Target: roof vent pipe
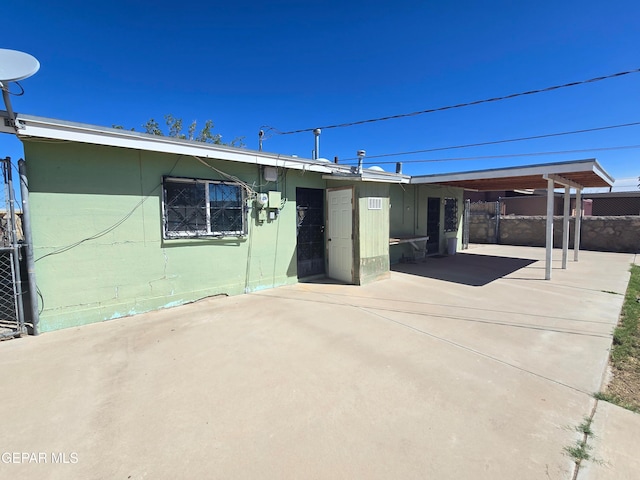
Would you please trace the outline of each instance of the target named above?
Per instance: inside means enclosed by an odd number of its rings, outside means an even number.
[[[362,174],[363,164],[363,159],[366,155],[366,151],[364,150],[359,150],[357,151],[358,161],[358,165],[357,172],[358,174]]]
[[[263,147],[264,130],[260,129],[258,134],[259,138],[259,151],[262,151]]]
[[[402,169],[403,165],[402,162],[397,162],[396,165],[396,174],[402,174]]]
[[[321,128],[317,128],[313,130],[313,131],[315,138],[315,147],[313,153],[313,160],[317,160],[320,156],[319,149],[319,137],[321,133]]]

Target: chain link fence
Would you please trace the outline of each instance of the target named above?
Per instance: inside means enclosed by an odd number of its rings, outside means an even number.
[[[24,318],[24,313],[22,301],[21,267],[20,263],[22,235],[21,222],[18,221],[19,216],[15,209],[15,200],[12,181],[11,160],[8,158],[1,160],[3,182],[4,204],[4,211],[0,211],[0,339],[15,337],[27,333]]]

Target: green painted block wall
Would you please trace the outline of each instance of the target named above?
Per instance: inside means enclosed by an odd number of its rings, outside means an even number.
[[[211,165],[252,185],[259,191],[280,190],[285,203],[276,220],[257,223],[253,208],[249,213],[249,234],[243,238],[207,239],[162,239],[162,175],[224,181],[223,176],[190,157],[68,142],[46,142],[25,141],[25,155],[29,181],[37,283],[42,296],[40,328],[43,332],[96,322],[190,302],[212,295],[233,295],[297,282],[296,259],[296,221],[295,190],[297,186],[325,188],[320,175],[309,172],[288,171],[275,182],[264,185],[259,166],[212,160]]]

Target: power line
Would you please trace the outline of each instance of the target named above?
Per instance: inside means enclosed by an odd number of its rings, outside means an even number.
[[[368,159],[407,155],[457,149],[493,145],[507,143],[545,138],[598,131],[640,125],[640,122],[633,122],[624,124],[614,125],[556,133],[544,134],[532,136],[515,138],[469,144],[433,148],[403,152],[391,153],[367,156]],[[357,157],[343,159],[343,161],[350,161],[357,160]]]
[[[556,151],[521,153],[514,154],[494,155],[463,157],[446,158],[440,159],[404,160],[403,163],[431,163],[457,161],[462,161],[481,160],[507,158],[552,155],[557,155],[573,153],[581,153],[597,151],[607,151],[629,149],[636,149],[640,148],[640,145],[628,145],[626,146],[604,147],[572,150]],[[384,161],[380,162],[366,162],[364,163],[389,164],[395,164],[395,161]]]
[[[282,135],[287,135],[312,131],[316,128],[327,129],[348,127],[353,126],[408,117],[459,108],[486,103],[495,102],[508,99],[566,88],[584,84],[593,83],[612,78],[614,78],[640,72],[640,68],[632,70],[624,71],[580,81],[572,82],[508,95],[469,102],[428,109],[414,112],[381,117],[351,122],[287,131],[281,131],[273,127],[266,126],[264,127],[277,134]]]

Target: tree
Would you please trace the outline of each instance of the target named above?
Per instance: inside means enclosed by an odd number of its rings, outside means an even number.
[[[182,118],[177,118],[170,114],[163,116],[168,130],[167,136],[163,131],[158,122],[153,117],[142,125],[145,133],[161,136],[190,140],[206,143],[236,147],[244,147],[244,137],[237,137],[229,142],[223,142],[221,134],[213,133],[214,125],[213,120],[207,120],[203,128],[197,133],[197,121],[191,122],[187,129],[187,134],[183,133],[183,122]],[[123,129],[122,125],[113,125],[113,128]],[[132,127],[131,131],[136,131]]]

